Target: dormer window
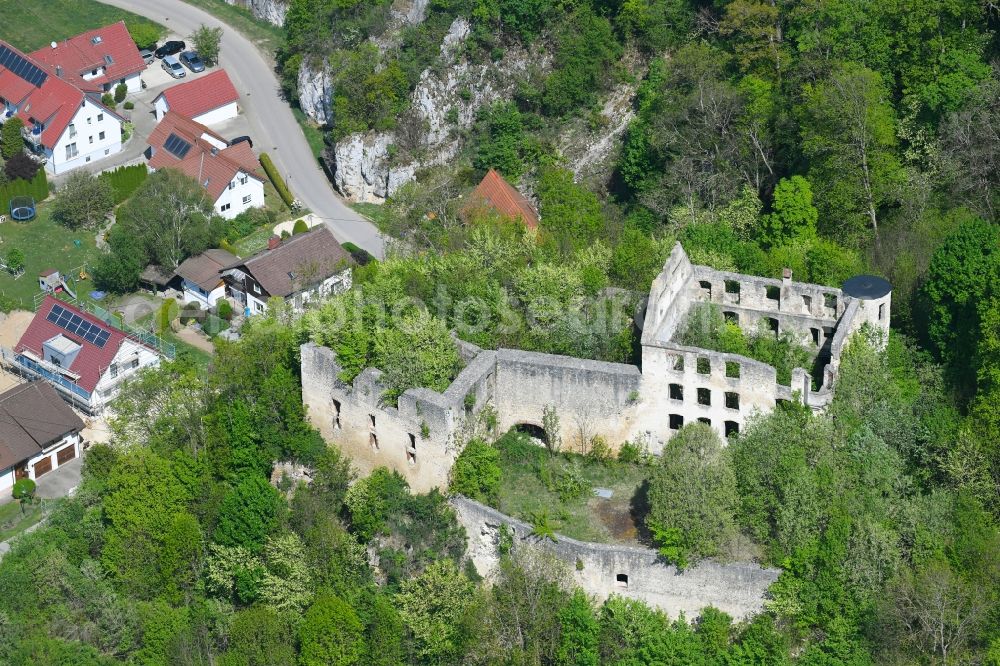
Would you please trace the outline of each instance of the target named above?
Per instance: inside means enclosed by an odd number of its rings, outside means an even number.
[[[102,42],[102,38],[99,34],[91,38],[91,40],[94,45],[100,44]]]
[[[104,59],[106,65],[111,65],[114,63],[113,59],[111,55],[106,55],[105,54]]]

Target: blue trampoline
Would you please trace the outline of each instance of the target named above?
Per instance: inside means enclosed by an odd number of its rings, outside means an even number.
[[[20,222],[32,220],[36,215],[35,201],[32,197],[26,196],[19,196],[13,198],[10,202],[10,212],[12,219]]]

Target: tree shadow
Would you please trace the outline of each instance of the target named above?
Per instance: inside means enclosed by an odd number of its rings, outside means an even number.
[[[644,480],[637,488],[630,501],[629,508],[631,518],[636,528],[636,537],[637,541],[646,546],[653,546],[653,541],[652,536],[646,524],[646,518],[650,510],[648,493],[649,491],[649,480]]]

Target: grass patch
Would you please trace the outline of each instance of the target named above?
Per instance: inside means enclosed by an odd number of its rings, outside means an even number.
[[[293,105],[292,108],[293,115],[299,124],[308,143],[317,161],[321,159],[325,146],[324,131],[301,110],[298,105]]]
[[[25,506],[23,516],[19,503],[14,501],[0,506],[0,541],[5,541],[20,534],[43,519],[51,507],[51,500],[37,500]]]
[[[349,203],[351,208],[374,223],[378,229],[384,233],[388,233],[393,229],[392,224],[394,217],[390,209],[386,205],[365,202]]]
[[[277,214],[279,219],[284,219],[291,215],[291,210],[284,202],[273,185],[269,180],[265,179],[264,185],[265,205],[266,209]]]
[[[283,34],[281,28],[256,17],[247,9],[229,4],[221,0],[184,0],[188,4],[202,9],[223,21],[241,33],[272,57],[277,49],[283,43]]]
[[[232,244],[241,258],[246,258],[261,251],[267,247],[268,240],[272,234],[272,228],[269,224],[259,228],[249,235]]]
[[[598,461],[576,454],[549,454],[547,450],[522,433],[513,430],[497,441],[502,471],[500,497],[497,508],[502,512],[533,524],[539,515],[546,515],[555,532],[578,540],[609,543],[637,543],[645,507],[644,485],[648,472],[646,467],[614,461]],[[592,490],[597,487],[611,489],[614,495],[609,500],[596,497]]]
[[[44,269],[55,268],[65,275],[77,276],[78,269],[82,266],[91,267],[102,253],[96,248],[95,231],[72,231],[55,223],[51,216],[51,204],[42,204],[38,206],[36,219],[25,223],[17,223],[10,220],[0,226],[0,254],[6,255],[12,248],[19,248],[25,255],[25,273],[16,280],[8,272],[0,272],[0,293],[16,301],[21,309],[32,310],[33,298],[39,291],[38,274]],[[94,288],[89,280],[77,283],[79,297]]]
[[[129,25],[144,24],[154,25],[165,35],[166,29],[162,26],[130,12],[91,0],[48,0],[44,2],[34,2],[22,0],[0,0],[0,15],[3,19],[0,23],[0,38],[25,51],[34,51],[47,45],[52,41],[59,41],[93,29],[123,20]]]

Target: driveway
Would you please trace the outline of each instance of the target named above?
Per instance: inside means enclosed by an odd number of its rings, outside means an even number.
[[[240,94],[240,106],[247,117],[256,150],[269,153],[291,189],[304,205],[324,220],[339,240],[352,242],[380,258],[384,256],[384,244],[381,234],[374,225],[354,211],[335,193],[330,182],[316,160],[287,103],[282,99],[280,86],[269,60],[252,42],[235,29],[204,11],[178,0],[102,0],[108,4],[128,10],[167,26],[172,32],[185,38],[202,25],[224,28],[219,62],[226,70]]]

